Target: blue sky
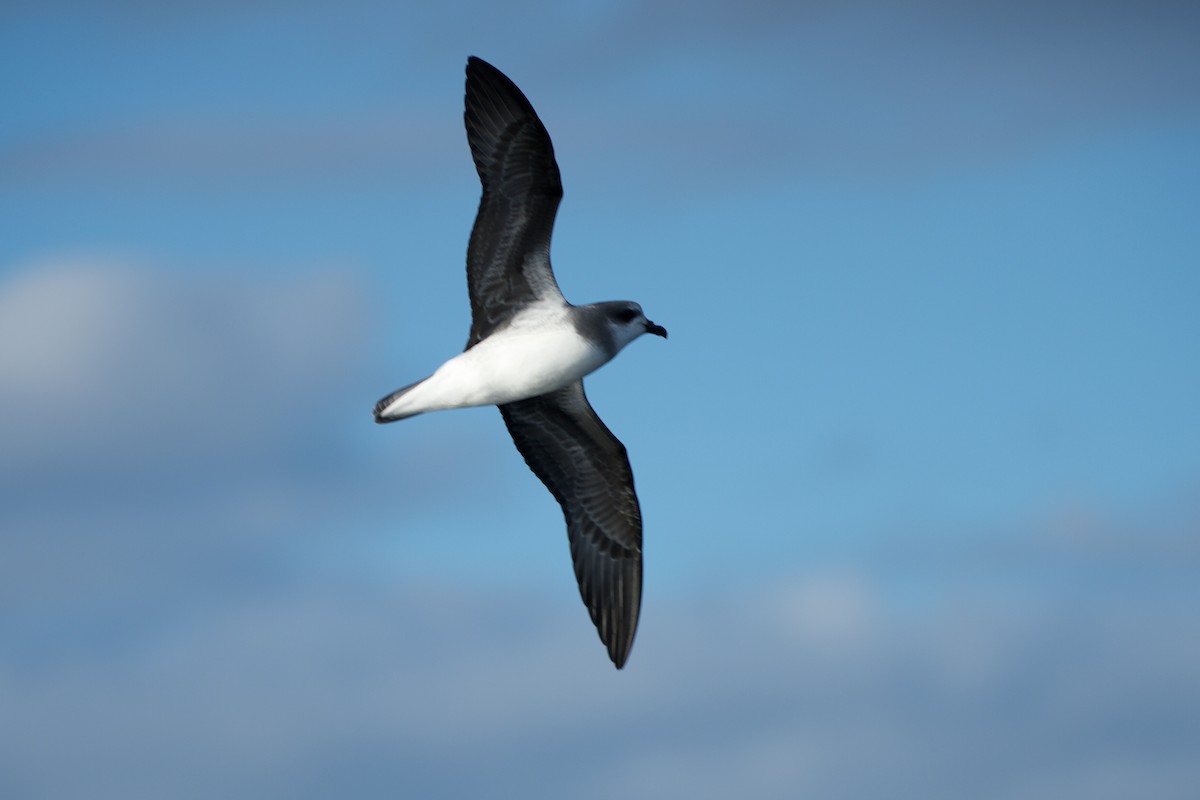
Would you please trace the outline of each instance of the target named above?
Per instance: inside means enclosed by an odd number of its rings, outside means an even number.
[[[1200,314],[1199,14],[1184,3],[597,3],[593,4],[153,3],[129,2],[6,4],[0,17],[0,709],[0,793],[7,797],[564,797],[1188,797],[1199,782],[1200,586]],[[576,596],[559,509],[518,457],[494,409],[459,410],[380,428],[369,417],[376,398],[429,372],[464,344],[469,323],[463,263],[479,190],[461,126],[463,66],[469,53],[491,60],[525,89],[553,136],[566,191],[553,241],[556,272],[569,300],[637,299],[672,338],[638,342],[588,381],[588,396],[631,453],[646,523],[646,593],[640,635],[625,671],[613,671]]]

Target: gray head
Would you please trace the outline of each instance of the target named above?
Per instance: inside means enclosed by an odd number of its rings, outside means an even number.
[[[577,316],[577,324],[581,333],[595,340],[602,341],[613,355],[642,334],[649,333],[667,338],[666,329],[648,320],[639,304],[629,301],[611,301],[587,305],[578,309],[584,313]]]

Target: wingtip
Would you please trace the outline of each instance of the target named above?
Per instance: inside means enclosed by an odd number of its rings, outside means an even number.
[[[616,669],[619,671],[623,670],[628,658],[629,650],[627,649],[622,652],[614,653],[610,652],[610,657]]]
[[[617,670],[622,670],[627,662],[633,646],[636,633],[637,622],[635,617],[631,630],[620,630],[610,634],[611,638],[605,643],[610,659]],[[604,637],[602,633],[602,642]]]
[[[472,72],[484,71],[499,72],[497,68],[489,62],[484,59],[474,55],[470,55],[467,59],[465,70],[469,76]]]

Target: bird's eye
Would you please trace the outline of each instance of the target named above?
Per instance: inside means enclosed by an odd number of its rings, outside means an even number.
[[[638,315],[637,310],[630,308],[625,308],[618,312],[617,317],[621,322],[626,323],[633,321]]]

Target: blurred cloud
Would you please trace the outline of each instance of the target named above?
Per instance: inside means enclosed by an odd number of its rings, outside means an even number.
[[[115,180],[160,186],[198,185],[216,187],[333,182],[360,186],[365,182],[402,181],[446,171],[463,144],[447,133],[453,126],[453,114],[440,121],[427,115],[366,112],[347,118],[262,117],[260,112],[234,117],[220,114],[190,118],[156,118],[105,130],[77,130],[54,137],[38,136],[0,148],[0,174],[13,181]]]
[[[352,271],[318,272],[286,278],[174,272],[128,259],[79,255],[46,259],[13,267],[0,280],[0,489],[0,605],[20,611],[6,637],[26,662],[39,664],[91,646],[92,635],[119,647],[123,631],[135,638],[145,625],[155,627],[215,588],[263,579],[280,557],[264,544],[319,529],[332,511],[348,517],[342,506],[372,495],[371,471],[355,457],[354,420],[364,429],[370,424],[365,401],[353,396],[362,377],[365,297]],[[341,411],[356,400],[364,407],[356,416]]]
[[[878,2],[798,4],[713,2],[704,4],[668,3],[631,7],[614,29],[595,33],[596,64],[606,63],[601,52],[608,42],[625,41],[651,79],[639,73],[642,92],[623,82],[620,97],[654,97],[634,114],[619,115],[624,126],[636,119],[641,127],[612,146],[627,152],[639,141],[663,148],[658,164],[692,174],[694,183],[723,179],[817,173],[870,179],[998,160],[1100,130],[1145,123],[1146,117],[1195,118],[1200,110],[1190,79],[1200,67],[1200,56],[1191,44],[1200,29],[1200,13],[1177,3],[923,3],[898,5]],[[603,149],[607,134],[587,143],[587,152]],[[695,57],[697,49],[722,53],[718,59]],[[583,128],[599,132],[605,128],[593,118]]]
[[[324,416],[362,364],[365,296],[346,271],[309,275],[290,280],[210,278],[172,273],[120,260],[82,256],[42,260],[7,271],[0,285],[0,435],[7,444],[0,456],[0,474],[8,480],[52,470],[74,472],[77,479],[100,470],[111,472],[131,463],[180,465],[234,451],[240,462],[256,449],[276,447]]]
[[[8,723],[1,734],[4,781],[40,796],[192,796],[321,797],[339,785],[362,797],[515,794],[534,797],[656,797],[667,791],[714,799],[740,790],[761,798],[835,793],[843,797],[1094,797],[1107,776],[1115,780],[1100,796],[1125,797],[1139,785],[1164,798],[1184,798],[1200,773],[1189,755],[1199,743],[1192,720],[1199,711],[1200,640],[1175,634],[1195,629],[1190,612],[1122,595],[1086,607],[1030,586],[1035,601],[1017,609],[985,590],[956,594],[953,602],[913,611],[864,573],[797,572],[749,594],[717,592],[700,601],[660,603],[648,610],[638,662],[619,675],[589,656],[591,642],[577,624],[582,613],[534,593],[490,595],[430,583],[403,588],[353,576],[296,575],[265,590],[239,592],[116,654],[88,652],[38,672],[7,670],[1,685]],[[73,769],[55,768],[67,756]]]
[[[379,79],[346,95],[344,82],[328,79],[303,87],[281,66],[312,57],[311,25],[342,33],[354,11],[311,2],[294,9],[283,28],[272,3],[250,10],[191,6],[140,16],[141,33],[83,45],[92,52],[120,45],[162,55],[163,40],[177,44],[154,76],[128,72],[129,56],[101,59],[100,74],[111,73],[105,92],[155,97],[120,119],[35,126],[0,139],[0,174],[19,181],[114,177],[133,182],[250,184],[304,180],[406,180],[434,169],[445,173],[463,151],[458,119],[461,61],[469,52],[500,61],[535,98],[573,171],[623,172],[631,152],[643,152],[636,169],[653,169],[653,182],[723,185],[729,180],[771,181],[795,172],[876,177],[1007,157],[1095,131],[1145,124],[1148,117],[1174,122],[1200,115],[1192,78],[1200,68],[1200,12],[1183,3],[919,3],[902,6],[870,0],[848,4],[694,3],[619,4],[586,13],[564,13],[551,3],[524,3],[495,14],[464,15],[447,5],[415,15],[368,1],[352,5],[385,19],[367,37],[392,36],[410,44],[373,68]],[[193,49],[217,22],[236,32],[217,70],[245,75],[236,94],[208,96],[197,61],[211,56]],[[543,52],[512,48],[518,33],[549,17],[559,25],[557,48]],[[462,43],[452,74],[444,53],[421,55],[420,31]],[[265,63],[251,41],[270,27],[285,58],[278,64]],[[47,77],[71,96],[96,78],[57,72]]]

